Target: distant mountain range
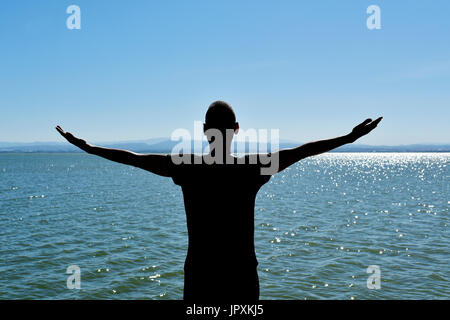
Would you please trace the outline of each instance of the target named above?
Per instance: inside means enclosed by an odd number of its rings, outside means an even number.
[[[373,145],[347,144],[332,151],[335,152],[450,152],[450,144],[418,144],[391,146]],[[110,148],[124,149],[142,153],[170,153],[180,141],[173,141],[168,138],[153,138],[155,139],[115,142],[99,142],[94,144]],[[82,151],[66,142],[42,142],[24,143],[0,142],[0,153],[51,153],[82,152]],[[271,145],[265,145],[265,150],[262,144],[247,142],[242,142],[236,145],[236,150],[247,152],[271,151]],[[191,152],[202,152],[207,145],[207,141],[190,141],[191,148]],[[286,140],[281,140],[278,148],[293,148],[303,143]]]

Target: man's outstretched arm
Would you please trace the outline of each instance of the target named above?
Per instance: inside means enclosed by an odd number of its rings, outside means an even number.
[[[125,150],[105,148],[92,145],[83,140],[76,137],[72,134],[63,130],[59,125],[56,129],[67,141],[88,153],[92,154],[117,162],[138,167],[151,172],[162,176],[169,177],[169,163],[170,159],[166,155],[158,154],[140,154]]]
[[[366,119],[365,121],[353,128],[352,132],[346,135],[340,137],[307,143],[298,147],[290,149],[283,149],[278,151],[279,161],[279,168],[277,172],[281,171],[300,160],[312,156],[327,152],[348,143],[352,143],[361,137],[372,131],[378,124],[381,121],[382,117],[380,117],[373,121],[370,119]]]

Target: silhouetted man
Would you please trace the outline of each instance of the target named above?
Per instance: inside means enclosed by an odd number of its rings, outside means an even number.
[[[188,250],[185,265],[184,300],[201,301],[257,300],[259,297],[259,283],[254,245],[254,207],[256,195],[262,185],[269,181],[271,175],[281,171],[300,160],[307,157],[323,153],[352,142],[374,129],[382,118],[366,120],[354,128],[351,133],[340,137],[308,143],[292,149],[284,149],[271,153],[238,157],[231,155],[232,136],[240,130],[234,112],[230,105],[222,101],[216,101],[210,105],[205,117],[204,131],[210,144],[210,153],[201,155],[190,154],[186,155],[138,154],[130,151],[104,148],[91,145],[56,126],[57,131],[71,143],[88,153],[97,155],[113,161],[138,167],[159,175],[172,178],[182,189],[187,220],[188,238]],[[271,161],[277,161],[275,169],[262,174],[262,170],[269,167]]]

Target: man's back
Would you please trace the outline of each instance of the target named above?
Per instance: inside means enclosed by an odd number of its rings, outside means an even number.
[[[187,164],[174,165],[172,155],[154,154],[139,154],[125,150],[106,148],[92,145],[57,126],[56,130],[71,143],[85,151],[116,162],[134,166],[165,177],[172,177],[173,181],[182,187],[186,211],[189,237],[189,247],[185,267],[185,283],[184,298],[190,300],[194,299],[222,301],[234,299],[259,299],[259,283],[256,268],[257,262],[254,250],[254,204],[256,195],[260,187],[269,180],[269,176],[261,174],[261,164],[250,165],[248,161],[243,164],[233,158],[237,164],[225,165],[208,165],[203,161],[194,161],[205,159],[191,155],[187,157],[192,160]],[[348,134],[334,138],[307,143],[294,148],[277,150],[269,154],[261,155],[266,165],[269,158],[271,165],[265,168],[264,173],[276,174],[302,159],[329,151],[356,140],[372,131],[383,118],[380,117],[373,121],[369,118],[358,125]],[[211,154],[221,153],[225,158],[229,159],[233,135],[238,134],[239,126],[233,110],[230,105],[223,101],[216,101],[210,105],[205,116],[204,133],[210,144]],[[255,157],[245,156],[245,160]]]
[[[253,297],[257,299],[259,290],[256,271],[257,263],[254,247],[254,207],[256,195],[261,186],[269,180],[271,176],[261,175],[261,166],[257,164],[249,164],[247,158],[245,164],[239,163],[236,159],[234,164],[207,164],[191,156],[190,164],[171,164],[171,175],[174,182],[182,187],[187,220],[189,239],[189,244],[185,267],[185,299],[195,298],[206,299],[229,299],[241,296],[248,299]]]

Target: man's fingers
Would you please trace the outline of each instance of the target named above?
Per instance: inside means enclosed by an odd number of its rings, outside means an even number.
[[[373,121],[371,120],[373,119],[369,118],[365,120],[365,122],[364,120],[362,124],[365,125]]]
[[[357,127],[361,128],[367,125],[368,123],[372,122],[372,119],[369,118],[365,120],[357,126]]]
[[[379,117],[379,118],[375,120],[371,123],[368,125],[367,126],[369,130],[369,132],[376,128],[379,123],[380,123],[381,119],[383,119],[383,117]]]
[[[380,117],[378,118],[371,123],[370,123],[369,127],[370,126],[372,130],[374,128],[377,127],[378,124],[382,119],[384,117]]]
[[[371,118],[369,118],[364,121],[359,125],[357,126],[360,127],[365,127],[366,125],[375,126],[381,121],[383,117],[380,117],[375,120],[373,122]]]
[[[74,136],[69,132],[64,131],[60,126],[57,126],[56,129],[65,139],[69,140],[69,142],[74,139]]]
[[[374,122],[376,126],[383,118],[384,117],[381,117],[377,118]]]

